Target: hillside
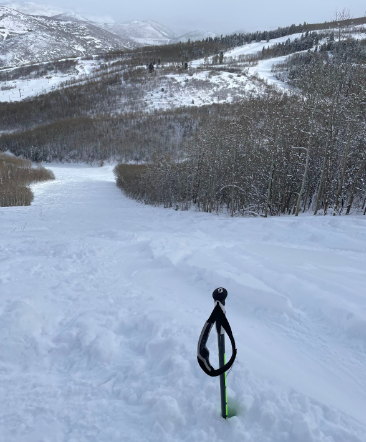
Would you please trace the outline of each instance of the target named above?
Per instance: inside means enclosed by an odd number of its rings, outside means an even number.
[[[49,17],[27,15],[7,7],[0,5],[0,35],[2,39],[0,43],[0,67],[5,66],[17,65],[32,62],[48,61],[68,56],[83,56],[111,50],[124,48],[128,43],[121,38],[86,21],[74,20],[65,20]]]
[[[159,45],[171,43],[178,41],[199,40],[209,37],[213,37],[215,34],[208,32],[196,31],[180,36],[175,33],[167,27],[155,21],[151,20],[140,21],[134,20],[121,23],[116,22],[108,23],[94,22],[89,20],[74,12],[64,10],[50,6],[29,2],[15,2],[11,0],[6,1],[2,0],[0,6],[9,8],[26,15],[30,15],[36,18],[40,16],[63,22],[72,22],[87,25],[88,27],[93,26],[105,30],[118,37],[122,42],[122,47],[130,48],[148,45]],[[71,31],[73,33],[78,32],[75,28],[69,29],[64,27],[65,32]],[[69,56],[70,52],[65,49],[64,56]],[[17,21],[14,19],[13,28],[17,28]],[[9,26],[12,18],[8,17],[7,21]],[[90,29],[91,37],[96,29]],[[111,48],[104,47],[103,52]],[[26,24],[25,18],[23,17],[24,24]],[[32,21],[28,18],[31,26]],[[72,35],[70,45],[72,45]]]
[[[149,183],[137,179],[135,188],[124,188],[131,196],[144,202],[185,209],[196,205],[200,211],[228,211],[233,216],[251,213],[257,216],[277,215],[303,212],[344,214],[365,213],[365,150],[362,100],[364,91],[365,35],[363,27],[335,29],[291,34],[293,26],[266,32],[223,36],[195,42],[149,46],[128,50],[118,50],[89,57],[77,58],[0,70],[0,122],[3,132],[0,138],[3,149],[34,160],[53,161],[57,160],[94,162],[104,160],[153,162]],[[217,169],[214,180],[209,178],[213,163]],[[244,159],[231,165],[232,156]],[[221,140],[219,150],[214,149],[217,139]],[[332,125],[322,116],[330,115]],[[333,100],[341,102],[341,106],[331,104]],[[185,166],[197,171],[189,174]],[[244,161],[247,156],[253,158],[250,162]],[[236,142],[226,137],[227,132]]]
[[[32,2],[27,2],[19,1],[21,2],[10,0],[1,0],[0,5],[13,9],[27,15],[44,16],[51,17],[60,14],[67,12],[61,8],[43,4]]]

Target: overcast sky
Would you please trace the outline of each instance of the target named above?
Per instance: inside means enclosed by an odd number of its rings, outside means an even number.
[[[332,21],[336,9],[341,10],[345,8],[350,10],[352,17],[365,16],[366,2],[359,0],[342,1],[334,0],[309,0],[305,1],[275,0],[210,0],[184,0],[180,1],[168,0],[102,0],[32,0],[36,3],[50,4],[65,9],[70,9],[89,18],[117,21],[142,20],[151,19],[170,27],[179,27],[189,30],[199,29],[219,33],[228,33],[238,30],[250,30],[270,29],[295,23]]]

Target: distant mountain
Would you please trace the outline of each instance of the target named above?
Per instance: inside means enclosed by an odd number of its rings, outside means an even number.
[[[145,21],[131,21],[123,23],[104,23],[106,24],[95,23],[96,26],[99,26],[125,39],[128,39],[140,46],[149,45],[155,45],[166,44],[177,37],[176,34],[166,27],[154,21],[149,20]]]
[[[52,16],[66,12],[65,10],[55,7],[47,5],[39,4],[32,2],[23,2],[8,0],[0,0],[0,5],[13,9],[28,15],[47,16],[51,17]]]
[[[175,38],[174,41],[179,42],[179,41],[183,42],[187,42],[188,40],[193,41],[202,40],[208,38],[213,38],[217,35],[215,33],[204,31],[200,31],[199,30],[195,31],[189,32],[181,36]]]
[[[80,21],[85,22],[89,22],[89,20],[75,13],[71,12],[65,12],[52,16],[53,19],[57,20],[68,21],[72,21],[76,22]]]
[[[5,6],[0,6],[0,66],[6,66],[39,61],[45,61],[70,56],[81,56],[94,54],[106,51],[131,47],[131,42],[107,31],[86,20],[61,16],[51,17],[27,15]]]
[[[154,21],[148,20],[146,21],[133,21],[122,23],[104,23],[106,24],[95,23],[96,26],[100,26],[117,35],[126,39],[129,39],[136,44],[140,46],[149,45],[155,45],[182,42],[202,40],[210,37],[215,38],[216,34],[211,32],[195,30],[180,36],[175,33],[168,28]]]
[[[23,2],[7,0],[0,0],[7,5],[0,4],[0,67],[45,61],[70,56],[82,56],[126,48],[130,49],[141,46],[164,44],[199,40],[215,36],[212,32],[195,31],[179,36],[168,28],[152,20],[140,21],[132,21],[121,23],[101,23],[93,22],[75,13],[44,5],[40,5],[32,2]]]

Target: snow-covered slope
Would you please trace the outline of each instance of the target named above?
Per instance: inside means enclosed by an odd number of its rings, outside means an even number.
[[[127,198],[116,188],[110,167],[99,168],[54,166],[56,181],[34,186],[35,200],[31,207],[0,208],[0,407],[1,439],[7,442],[65,441],[86,442],[157,441],[268,442],[366,442],[366,294],[366,217],[287,217],[263,219],[237,219],[200,213],[176,211],[142,205]],[[227,313],[238,346],[238,359],[228,377],[229,408],[236,416],[224,422],[219,412],[219,381],[204,374],[196,362],[196,346],[201,329],[213,307],[211,293],[218,285],[229,289]],[[209,344],[214,365],[216,341],[214,333]]]
[[[41,76],[25,76],[12,81],[0,81],[0,102],[11,102],[23,100],[27,98],[48,93],[61,87],[61,84],[72,79],[80,76],[84,78],[90,78],[93,72],[100,67],[100,63],[94,60],[84,60],[79,58],[75,60],[76,65],[65,72],[58,70],[47,71]],[[13,68],[0,70],[2,74],[9,72],[10,74],[13,70]],[[39,65],[42,67],[43,63]]]
[[[73,55],[77,56],[103,52],[113,49],[119,49],[127,46],[128,42],[117,36],[87,21],[83,21],[73,18],[62,16],[63,19],[41,16],[35,16],[27,15],[5,6],[0,6],[0,67],[4,66],[37,61],[47,61]]]
[[[135,20],[121,23],[115,22],[111,23],[89,22],[95,26],[106,30],[122,38],[125,46],[130,47],[165,44],[172,42],[193,40],[200,40],[204,38],[216,36],[213,33],[204,31],[193,31],[180,36],[167,27],[155,21],[151,20],[139,21]],[[88,22],[87,19],[73,12],[51,6],[39,4],[32,2],[15,2],[11,0],[0,0],[0,6],[3,5],[28,15],[39,16],[45,16],[60,20],[77,22],[80,21]]]
[[[134,21],[123,23],[94,23],[75,13],[58,11],[57,15],[49,16],[50,13],[56,11],[46,7],[38,9],[36,4],[28,4],[8,3],[12,6],[24,5],[21,9],[31,12],[26,14],[8,6],[0,6],[0,67],[51,60],[64,57],[89,55],[115,49],[132,48],[139,46],[166,44],[175,40],[177,36],[170,30],[164,26],[154,21]],[[38,11],[44,15],[34,15]]]
[[[258,42],[254,41],[248,44],[236,47],[226,52],[225,53],[225,59],[227,60],[231,59],[235,61],[239,61],[241,56],[256,55],[264,48],[270,47],[288,40],[293,41],[302,35],[298,33],[289,35],[268,41],[264,40]],[[283,82],[275,78],[275,77],[271,70],[273,65],[279,63],[283,62],[290,56],[284,56],[280,57],[276,57],[269,59],[261,60],[254,66],[248,68],[248,75],[255,75],[269,84],[284,89],[290,88]],[[205,62],[205,58],[192,61],[191,65],[196,68],[203,66]],[[211,61],[212,57],[207,58],[209,64]]]

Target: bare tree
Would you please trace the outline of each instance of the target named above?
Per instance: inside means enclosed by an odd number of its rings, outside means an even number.
[[[351,19],[351,14],[349,9],[344,8],[340,11],[336,10],[334,14],[334,20],[336,23],[338,30],[338,41],[342,40],[341,39],[341,33],[342,29],[349,28],[350,24],[344,22]]]

